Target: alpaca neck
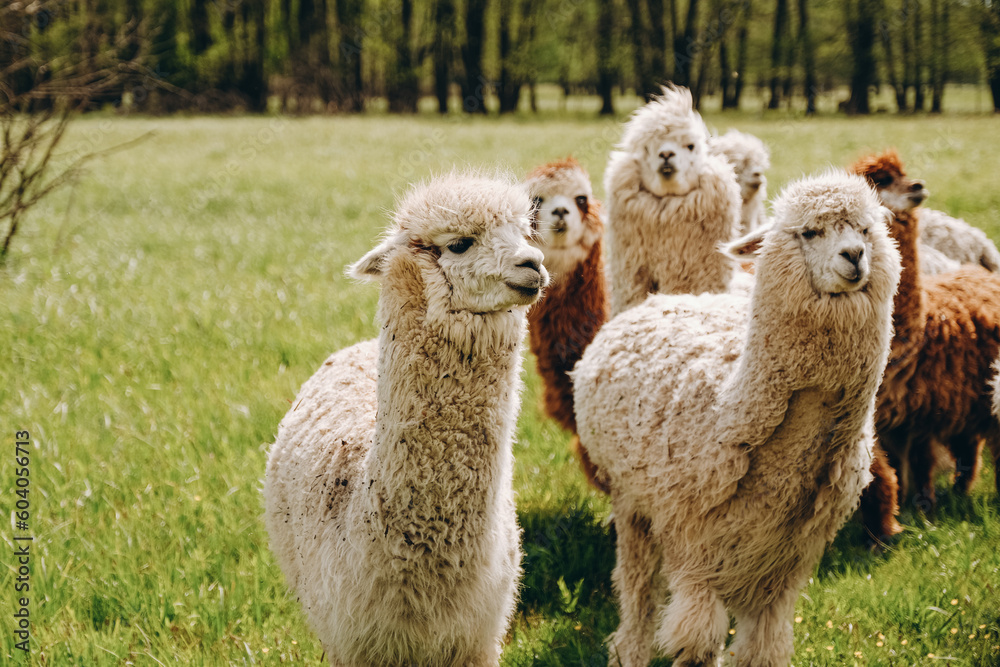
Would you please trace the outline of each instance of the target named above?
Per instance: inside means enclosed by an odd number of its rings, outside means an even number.
[[[896,214],[897,222],[892,225],[893,235],[897,242],[902,264],[902,271],[894,302],[893,321],[894,331],[889,364],[891,368],[905,361],[921,343],[926,323],[926,313],[925,298],[920,271],[919,251],[918,247],[919,233],[917,214],[913,212]],[[901,219],[908,225],[898,224]]]
[[[520,344],[524,331],[522,309],[479,315],[463,312],[449,314],[446,322],[432,323],[423,305],[409,300],[387,298],[385,287],[379,310],[383,326],[379,339],[377,394],[378,409],[375,438],[366,462],[369,507],[386,536],[395,535],[409,541],[423,540],[425,544],[466,543],[471,539],[465,528],[486,530],[481,521],[464,522],[464,518],[483,517],[501,485],[511,483],[511,446],[519,389]],[[452,537],[439,539],[427,534],[428,526],[437,526]],[[421,535],[409,535],[412,525],[421,525]],[[462,331],[465,337],[457,340],[453,332]]]
[[[529,311],[529,324],[531,348],[537,360],[539,373],[546,387],[545,396],[546,411],[566,429],[575,433],[576,427],[572,394],[572,382],[569,374],[608,317],[608,301],[601,240],[597,240],[583,261],[548,290],[544,298]]]

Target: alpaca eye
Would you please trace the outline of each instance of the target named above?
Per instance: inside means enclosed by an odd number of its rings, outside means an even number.
[[[536,215],[538,211],[540,211],[542,203],[544,201],[542,197],[533,197],[533,210]]]
[[[586,212],[588,207],[587,197],[583,195],[576,197],[576,202],[577,206],[582,210],[580,211]]]
[[[473,245],[474,239],[470,237],[463,237],[448,244],[447,247],[453,254],[463,254]]]
[[[694,151],[695,149],[695,145],[693,144],[689,144],[686,148],[690,151]]]
[[[868,236],[869,232],[869,228],[865,228],[861,231],[864,236]]]
[[[806,230],[801,233],[802,238],[806,240],[810,240],[820,235],[819,230]]]

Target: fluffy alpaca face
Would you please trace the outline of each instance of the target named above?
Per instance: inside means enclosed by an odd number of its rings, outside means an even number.
[[[873,262],[886,262],[875,258],[888,253],[893,244],[889,239],[886,224],[891,215],[880,203],[875,192],[860,178],[834,173],[793,184],[776,202],[776,221],[773,228],[757,230],[730,246],[730,253],[738,258],[757,253],[768,236],[772,245],[783,247],[785,267],[782,272],[793,272],[792,265],[798,265],[815,294],[842,295],[866,290],[873,273]]]
[[[643,184],[655,196],[684,195],[698,187],[707,151],[708,132],[699,114],[693,110],[692,100],[689,90],[682,88],[664,88],[663,93],[635,112],[626,125],[620,148],[631,154],[640,165]]]
[[[588,174],[570,157],[564,161],[549,163],[531,172],[525,182],[534,202],[534,215],[532,225],[536,233],[532,243],[544,253],[544,264],[556,279],[569,274],[587,257],[595,242],[600,238],[602,231],[598,210],[598,203],[594,200]]]
[[[895,213],[909,212],[921,204],[930,195],[922,180],[908,178],[903,171],[901,161],[897,153],[891,150],[880,155],[861,160],[852,167],[852,171],[866,178],[876,189],[884,205]]]
[[[723,157],[734,169],[741,191],[741,196],[744,203],[752,199],[766,184],[765,171],[770,168],[769,151],[763,142],[757,137],[731,129],[724,136],[713,138],[710,142],[710,149],[712,153]]]
[[[852,215],[848,214],[834,218],[827,216],[807,220],[797,233],[801,249],[813,288],[819,293],[838,294],[856,291],[864,288],[870,276],[870,260],[873,246],[869,239],[871,219],[863,213]]]
[[[549,280],[547,271],[542,265],[543,254],[529,244],[531,203],[523,187],[481,177],[452,174],[413,189],[403,200],[397,211],[390,237],[348,270],[354,278],[383,279],[398,266],[416,266],[420,272],[428,309],[441,313],[455,312],[492,313],[534,303]]]
[[[705,137],[694,128],[685,128],[657,138],[645,146],[642,153],[637,156],[643,166],[642,175],[644,184],[649,191],[658,196],[685,195],[698,187],[706,153]]]

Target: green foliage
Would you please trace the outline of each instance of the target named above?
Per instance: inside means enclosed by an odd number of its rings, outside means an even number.
[[[321,664],[322,651],[271,556],[261,518],[260,486],[269,442],[298,389],[330,352],[375,334],[376,288],[347,281],[342,268],[372,247],[405,184],[458,165],[502,165],[518,174],[543,161],[575,153],[589,169],[599,197],[606,154],[619,135],[619,124],[547,114],[544,121],[519,116],[502,122],[391,118],[122,120],[85,119],[73,126],[66,145],[111,145],[155,129],[155,138],[100,162],[75,188],[44,201],[28,219],[0,279],[0,298],[7,314],[0,322],[0,405],[10,446],[14,428],[32,433],[32,644],[35,664],[97,666],[126,664]],[[906,532],[881,556],[867,553],[854,523],[843,530],[797,604],[795,665],[930,665],[929,653],[968,665],[995,665],[1000,659],[1000,513],[988,473],[969,499],[952,498],[943,480],[941,507],[932,523],[905,507]],[[605,665],[605,640],[618,623],[609,576],[614,560],[608,500],[587,488],[564,434],[540,413],[540,384],[528,354],[516,453],[515,483],[525,553],[522,598],[504,654],[503,666]],[[865,151],[894,145],[932,193],[928,204],[964,217],[1000,241],[993,138],[1000,133],[1000,118],[815,119],[739,114],[706,118],[720,132],[732,124],[762,137],[772,148],[771,192],[800,175],[849,162]],[[11,614],[0,619],[0,663],[14,663]],[[14,463],[8,449],[0,464],[6,503]],[[12,591],[13,570],[0,572],[0,591]]]

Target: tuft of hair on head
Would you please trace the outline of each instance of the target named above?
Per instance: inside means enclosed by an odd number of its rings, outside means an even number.
[[[832,167],[819,174],[802,178],[786,185],[773,204],[775,214],[771,229],[799,230],[803,218],[815,221],[827,220],[832,222],[841,219],[844,214],[856,214],[863,210],[878,211],[884,216],[885,211],[877,192],[865,177]]]
[[[661,94],[653,96],[648,103],[634,111],[626,123],[619,149],[627,151],[635,151],[643,147],[652,137],[664,135],[679,129],[699,129],[707,139],[708,131],[699,113],[694,109],[692,96],[690,90],[684,87],[669,84],[661,87]]]
[[[467,168],[453,170],[413,184],[397,198],[395,213],[382,241],[359,260],[347,267],[345,272],[349,278],[364,281],[377,281],[384,277],[390,255],[399,248],[422,247],[427,234],[433,235],[442,226],[453,227],[456,232],[472,234],[479,230],[477,225],[497,226],[511,219],[523,219],[527,225],[531,211],[531,202],[524,185],[516,181],[509,170],[502,169],[486,170]]]
[[[539,181],[551,179],[558,174],[565,171],[577,170],[585,174],[587,173],[580,163],[571,155],[556,160],[533,168],[525,177],[525,182]]]
[[[905,176],[905,173],[901,159],[894,148],[889,148],[881,153],[869,155],[859,159],[849,168],[849,172],[862,176],[874,187],[883,187],[892,181]]]

